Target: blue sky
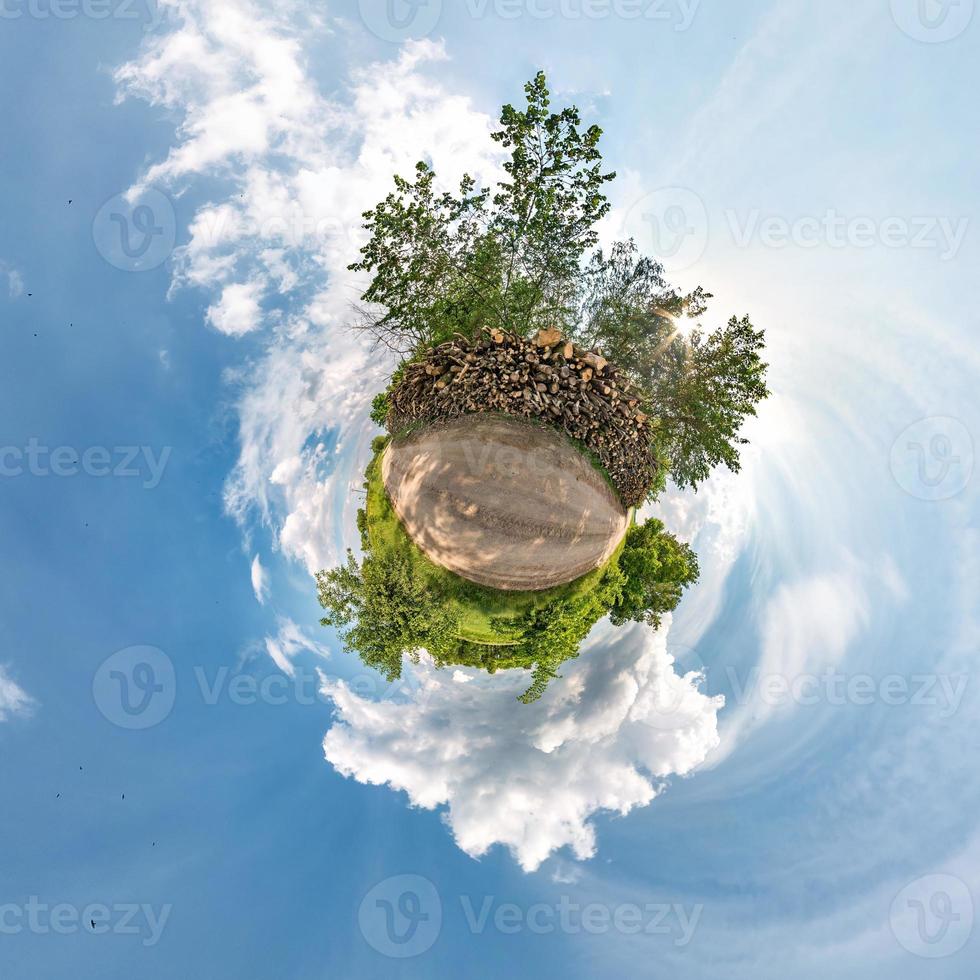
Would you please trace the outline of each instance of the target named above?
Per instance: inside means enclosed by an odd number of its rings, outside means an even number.
[[[975,667],[978,645],[977,312],[965,289],[977,264],[977,22],[971,2],[761,3],[504,0],[386,7],[384,3],[38,4],[5,0],[0,28],[3,146],[0,156],[0,561],[0,977],[406,977],[562,974],[571,977],[974,977],[979,945],[972,920],[980,891]],[[706,322],[747,313],[768,332],[773,395],[751,426],[741,474],[720,473],[696,494],[669,491],[657,511],[700,552],[702,578],[661,633],[602,625],[539,706],[514,703],[523,678],[415,668],[394,688],[364,669],[320,626],[311,575],[355,542],[356,489],[373,433],[366,406],[388,367],[343,328],[360,283],[345,270],[358,249],[358,216],[421,157],[449,182],[465,169],[489,178],[500,164],[487,135],[497,111],[539,67],[547,70],[557,101],[574,101],[605,130],[604,159],[619,173],[603,238],[633,234],[684,289],[701,284],[715,295]]]

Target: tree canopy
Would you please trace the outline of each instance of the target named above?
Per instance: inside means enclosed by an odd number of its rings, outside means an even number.
[[[619,564],[623,579],[621,588],[611,610],[611,621],[617,626],[629,621],[644,622],[653,627],[659,626],[663,614],[673,610],[679,603],[683,590],[698,579],[699,568],[696,556],[689,546],[680,542],[656,519],[650,519],[642,525],[635,526],[629,530]]]
[[[328,612],[320,624],[338,627],[346,648],[357,652],[365,664],[378,670],[390,681],[400,677],[404,653],[416,658],[420,649],[426,649],[437,657],[445,656],[455,645],[458,626],[458,615],[453,607],[445,605],[414,573],[411,563],[401,555],[383,551],[367,555],[360,564],[349,549],[346,563],[332,570],[319,572],[317,576],[319,602]]]
[[[494,187],[478,187],[472,176],[464,176],[456,192],[437,190],[437,175],[426,162],[418,163],[412,181],[396,175],[394,191],[364,216],[369,239],[351,269],[370,274],[359,326],[403,358],[414,359],[457,333],[472,338],[487,330],[503,330],[523,336],[556,327],[565,335],[604,354],[635,381],[655,422],[654,447],[677,486],[696,488],[719,463],[738,470],[741,425],[767,395],[764,335],[745,317],[734,317],[713,330],[700,325],[712,296],[700,286],[684,294],[665,281],[663,264],[640,253],[632,239],[599,249],[598,223],[611,209],[604,190],[616,174],[602,170],[599,126],[584,127],[574,106],[553,111],[545,75],[539,72],[525,87],[525,107],[504,106],[493,138],[507,154],[501,178]],[[380,395],[372,417],[383,421],[386,401]],[[698,323],[692,330],[680,330],[678,323],[690,317]]]
[[[746,442],[738,433],[745,418],[756,413],[756,405],[769,394],[765,381],[767,366],[762,358],[765,343],[763,331],[755,329],[748,317],[733,317],[724,325],[708,332],[697,325],[690,332],[677,329],[680,318],[701,318],[712,295],[699,288],[682,297],[664,282],[662,265],[639,254],[634,242],[618,243],[606,254],[598,250],[585,270],[580,335],[582,342],[601,349],[607,357],[621,367],[645,395],[656,424],[655,444],[677,486],[698,486],[720,462],[736,472],[739,468],[739,447]]]
[[[543,327],[572,322],[582,256],[597,243],[596,223],[608,212],[609,204],[601,188],[616,175],[602,172],[598,143],[602,132],[596,125],[582,131],[578,110],[572,106],[553,113],[543,72],[525,86],[526,106],[522,111],[506,104],[501,111],[500,128],[491,135],[510,156],[503,165],[504,177],[494,188],[478,188],[472,177],[464,175],[457,193],[435,191],[435,173],[424,161],[417,164],[413,182],[396,175],[395,190],[364,216],[370,239],[353,269],[373,276],[362,299],[373,307],[364,325],[388,346],[405,356],[448,338],[456,331],[471,335],[486,327],[526,334]]]

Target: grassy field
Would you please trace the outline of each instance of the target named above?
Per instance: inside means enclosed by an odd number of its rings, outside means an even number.
[[[571,599],[588,593],[596,587],[606,567],[617,561],[623,545],[622,541],[607,564],[567,584],[539,591],[513,592],[490,589],[469,582],[430,561],[408,536],[390,502],[382,480],[380,461],[388,440],[380,436],[375,442],[375,453],[366,473],[366,533],[373,552],[392,551],[408,556],[417,574],[425,578],[435,590],[457,604],[461,612],[460,637],[471,642],[489,646],[506,646],[518,643],[522,636],[516,623],[529,612],[544,607],[558,599]]]

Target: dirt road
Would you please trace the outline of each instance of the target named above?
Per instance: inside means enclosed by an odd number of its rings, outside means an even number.
[[[382,476],[394,507],[411,537],[433,561],[469,580],[501,590],[538,590],[571,581],[604,563],[614,551],[627,529],[627,514],[612,489],[587,459],[561,434],[553,429],[498,417],[471,415],[424,430],[389,445],[382,460]]]

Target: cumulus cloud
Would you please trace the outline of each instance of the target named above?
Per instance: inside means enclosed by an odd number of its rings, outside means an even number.
[[[9,675],[4,667],[0,664],[0,722],[4,722],[15,716],[24,716],[29,714],[34,710],[36,703]]]
[[[603,625],[577,659],[564,665],[562,680],[553,682],[544,698],[531,709],[515,700],[528,683],[523,671],[510,671],[490,677],[478,671],[437,671],[428,660],[411,669],[412,697],[403,702],[373,700],[357,696],[344,681],[325,678],[323,690],[336,704],[336,721],[324,739],[325,756],[340,772],[359,781],[405,791],[413,805],[429,809],[445,807],[445,819],[461,849],[477,858],[496,844],[506,845],[526,872],[535,870],[555,851],[567,847],[575,858],[586,860],[597,850],[593,817],[603,810],[621,814],[649,804],[663,788],[668,776],[690,774],[718,743],[717,715],[725,699],[702,694],[698,673],[678,674],[666,649],[667,627],[655,633],[641,626],[618,631]]]
[[[219,301],[208,308],[207,320],[219,332],[232,336],[239,336],[257,329],[261,325],[262,313],[259,300],[262,294],[262,284],[257,281],[242,283],[231,283],[224,286]]]

